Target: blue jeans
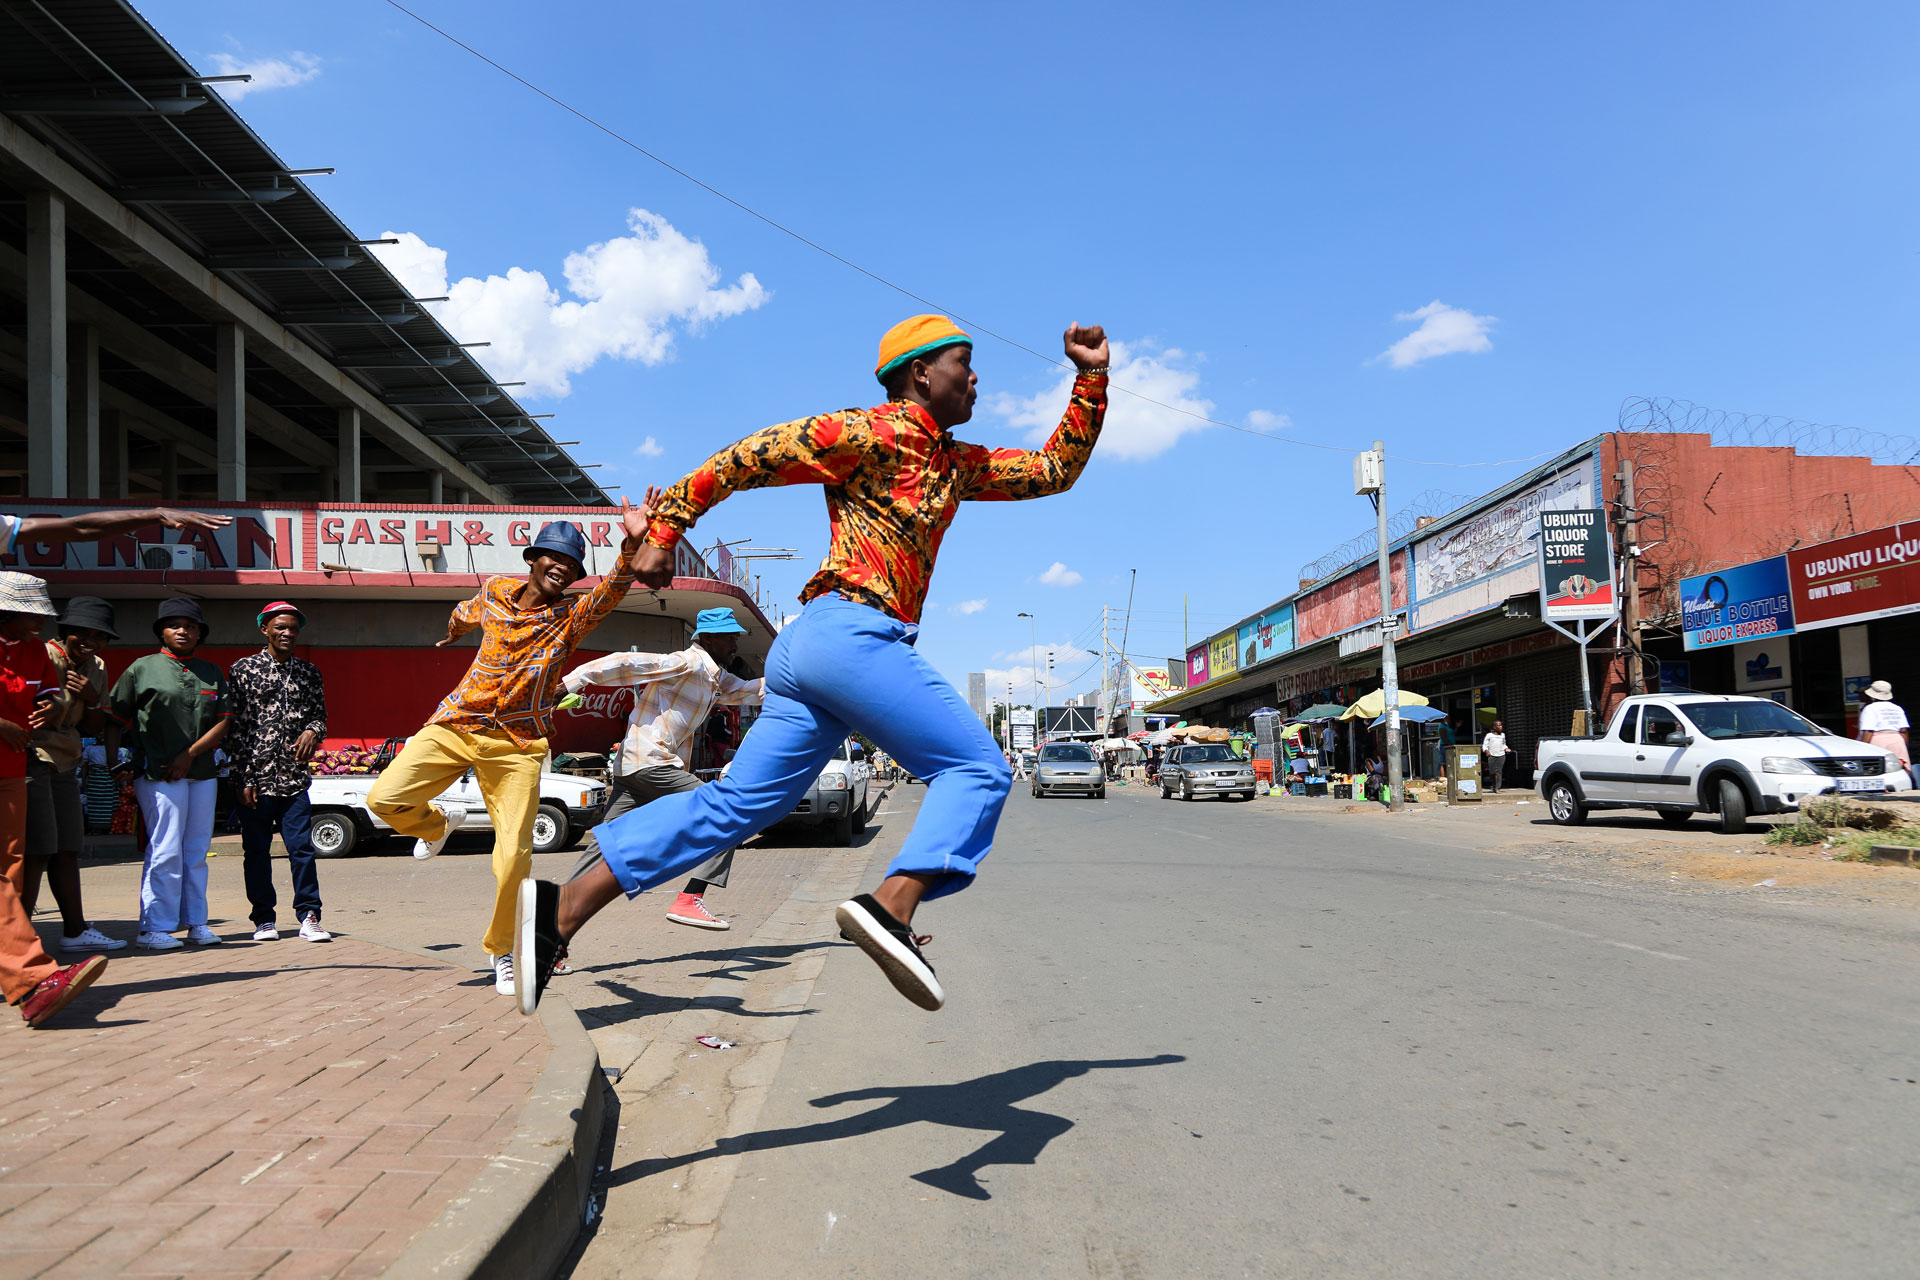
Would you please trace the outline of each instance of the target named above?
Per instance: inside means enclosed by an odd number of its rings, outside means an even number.
[[[239,806],[236,811],[241,826],[244,878],[254,924],[259,925],[276,919],[277,896],[272,877],[270,849],[276,825],[287,850],[294,891],[295,920],[302,919],[310,911],[318,914],[322,909],[315,862],[316,854],[310,838],[310,804],[308,791],[303,790],[294,795],[280,796],[259,795],[255,807]]]
[[[857,729],[928,785],[922,812],[887,874],[912,873],[933,877],[927,899],[966,888],[988,851],[1012,780],[1005,760],[979,719],[953,687],[913,648],[919,628],[865,605],[830,594],[814,599],[777,637],[768,656],[763,712],[745,737],[725,778],[691,791],[665,796],[597,828],[594,833],[609,867],[629,897],[674,879],[712,856],[754,835],[789,813],[849,732]]]

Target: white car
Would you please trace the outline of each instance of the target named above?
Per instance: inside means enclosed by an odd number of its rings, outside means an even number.
[[[849,847],[855,834],[866,829],[872,768],[861,745],[849,738],[840,744],[815,781],[789,813],[772,825],[827,825],[835,843]]]
[[[1771,699],[1746,696],[1678,694],[1632,696],[1623,701],[1604,734],[1593,737],[1547,737],[1536,746],[1535,781],[1556,823],[1578,826],[1594,808],[1648,808],[1676,827],[1698,812],[1717,813],[1725,833],[1744,831],[1749,814],[1789,812],[1811,797],[1833,794],[1873,796],[1910,788],[1909,775],[1893,752],[1833,734]]]
[[[370,810],[365,801],[379,775],[375,774],[315,776],[309,792],[311,808],[311,838],[318,857],[339,857],[350,853],[361,843],[391,834],[393,829]],[[540,800],[533,831],[533,852],[542,853],[563,849],[599,821],[607,800],[607,786],[592,779],[568,774],[542,773],[540,780]],[[492,830],[491,819],[473,776],[469,771],[437,798],[465,805],[468,813],[460,833]]]

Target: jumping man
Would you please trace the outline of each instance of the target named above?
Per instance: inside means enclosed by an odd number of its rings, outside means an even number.
[[[690,770],[693,738],[716,705],[759,705],[764,695],[764,680],[741,681],[725,669],[738,652],[738,635],[746,633],[730,608],[720,607],[699,611],[692,646],[671,654],[614,653],[587,663],[567,674],[562,681],[571,699],[589,685],[636,687],[635,702],[618,757],[612,800],[602,821],[607,821],[664,796],[696,789],[702,782]],[[731,924],[710,914],[703,902],[708,885],[727,886],[734,851],[729,847],[695,869],[666,917],[675,923],[722,931]],[[579,876],[602,864],[596,842],[583,855],[574,875]]]
[[[767,660],[764,710],[721,781],[651,803],[596,829],[604,862],[563,886],[529,880],[521,889],[516,938],[521,1012],[533,1013],[560,950],[593,915],[622,892],[630,897],[672,879],[785,816],[848,732],[857,730],[929,784],[920,817],[878,889],[842,904],[835,915],[843,933],[868,952],[902,994],[925,1009],[938,1009],[945,995],[909,926],[918,903],[966,888],[987,852],[1012,781],[1005,760],[966,702],[914,648],[921,611],[941,541],[962,500],[1021,500],[1063,492],[1080,476],[1098,438],[1106,402],[1108,343],[1100,327],[1069,326],[1064,350],[1078,370],[1064,417],[1042,450],[991,449],[953,439],[951,429],[969,420],[977,395],[970,337],[944,316],[915,316],[882,338],[875,374],[890,396],[885,406],[822,415],[768,428],[716,454],[660,498],[636,567],[636,580],[657,588],[671,580],[673,546],[707,509],[737,490],[805,483],[824,485],[832,535],[826,561],[800,594],[806,608],[778,635]]]
[[[497,887],[495,908],[482,945],[492,960],[498,992],[513,993],[514,909],[518,884],[529,875],[540,779],[562,666],[589,632],[623,600],[634,578],[633,559],[649,526],[649,504],[633,507],[622,499],[621,515],[626,534],[613,569],[587,594],[571,599],[566,589],[585,574],[586,541],[577,526],[564,521],[547,524],[523,554],[531,569],[524,579],[497,575],[452,612],[447,636],[435,647],[445,647],[478,626],[483,632],[479,650],[462,681],[379,777],[367,805],[400,834],[416,837],[415,857],[435,856],[466,819],[466,807],[435,799],[468,770],[473,769],[495,831],[493,866]]]

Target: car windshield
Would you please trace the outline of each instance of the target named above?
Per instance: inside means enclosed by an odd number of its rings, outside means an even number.
[[[1185,748],[1181,753],[1180,760],[1181,764],[1202,763],[1238,763],[1240,758],[1233,755],[1229,747],[1221,744]]]
[[[1094,755],[1090,748],[1081,745],[1057,744],[1043,748],[1040,758],[1045,761],[1055,762],[1066,761],[1071,762],[1090,763],[1094,761]]]
[[[1828,736],[1827,732],[1781,704],[1768,700],[1714,703],[1680,703],[1681,710],[1706,737],[1717,740],[1790,736]]]

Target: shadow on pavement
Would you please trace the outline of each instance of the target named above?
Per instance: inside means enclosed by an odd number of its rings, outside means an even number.
[[[732,996],[701,997],[665,996],[647,992],[610,979],[598,979],[593,985],[619,999],[621,1004],[608,1006],[579,1004],[579,1013],[593,1017],[600,1024],[616,1025],[664,1013],[676,1012],[688,1008],[713,1010],[750,1018],[789,1017],[812,1014],[812,1009],[772,1010],[746,1009],[743,998]]]
[[[703,961],[721,961],[719,968],[690,975],[695,977],[724,978],[744,981],[747,975],[785,967],[792,957],[829,946],[840,946],[849,944],[821,942],[771,946],[750,946],[728,949],[712,949],[672,956],[641,957],[591,966],[575,966],[574,972],[583,974],[624,971],[645,965]]]
[[[997,1135],[961,1160],[912,1175],[914,1180],[964,1198],[986,1200],[992,1198],[976,1177],[988,1165],[1035,1164],[1046,1145],[1075,1126],[1073,1120],[1013,1105],[1047,1092],[1064,1081],[1095,1070],[1124,1069],[1185,1062],[1184,1055],[1164,1054],[1149,1058],[1043,1061],[953,1084],[866,1088],[811,1099],[813,1107],[834,1107],[857,1101],[886,1100],[883,1105],[861,1114],[815,1124],[720,1139],[712,1148],[680,1156],[636,1161],[610,1175],[610,1185],[622,1185],[706,1159],[855,1137],[923,1122],[961,1129],[997,1131]]]

